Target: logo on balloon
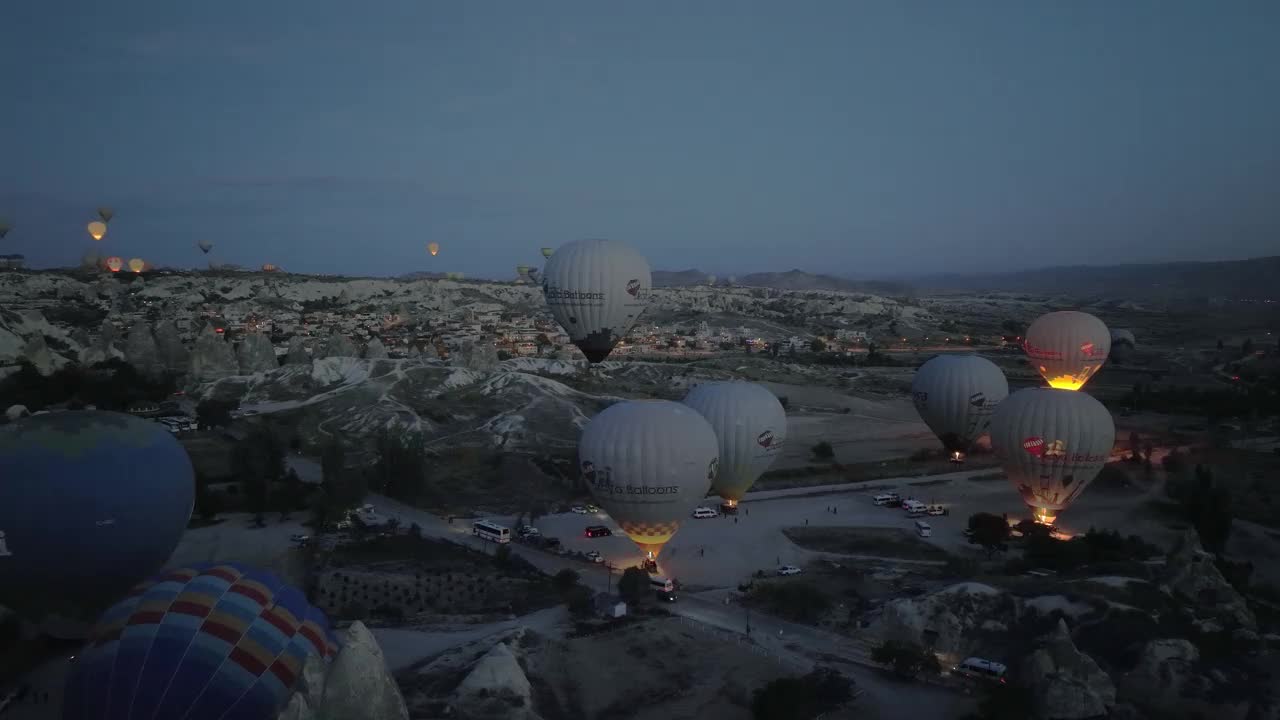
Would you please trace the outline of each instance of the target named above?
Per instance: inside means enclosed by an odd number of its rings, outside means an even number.
[[[630,279],[626,286],[626,292],[634,297],[638,297],[641,287],[640,281],[637,279]]]
[[[985,405],[985,393],[981,392],[976,392],[969,397],[969,404],[975,407],[981,407]]]
[[[1024,439],[1022,446],[1027,452],[1036,457],[1042,457],[1044,450],[1044,440],[1040,437],[1035,436]]]
[[[1055,440],[1046,445],[1043,452],[1043,457],[1061,457],[1065,455],[1065,443],[1061,440]]]
[[[761,446],[767,448],[771,446],[774,440],[774,435],[772,431],[766,430],[757,436],[757,443]]]

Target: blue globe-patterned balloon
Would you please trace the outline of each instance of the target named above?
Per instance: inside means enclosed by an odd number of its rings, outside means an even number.
[[[0,603],[34,620],[50,615],[90,621],[138,582],[162,568],[185,532],[194,503],[194,474],[190,459],[182,446],[162,425],[125,414],[101,411],[69,411],[35,415],[0,427]]]
[[[62,720],[264,720],[278,715],[296,685],[309,654],[329,661],[339,648],[324,613],[308,603],[302,592],[270,573],[234,563],[196,565],[166,572],[137,586],[127,597],[103,614],[67,679]]]

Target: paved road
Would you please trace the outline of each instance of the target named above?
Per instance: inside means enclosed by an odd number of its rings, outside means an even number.
[[[905,683],[888,676],[870,662],[868,645],[863,641],[758,613],[751,613],[749,638],[756,645],[786,662],[801,667],[811,667],[817,663],[837,665],[864,690],[863,700],[870,708],[865,720],[955,720],[973,708],[973,699],[949,689],[920,683]],[[666,606],[675,615],[721,630],[744,636],[748,635],[744,609],[735,603],[725,604],[724,598],[733,594],[722,587],[697,594],[683,593],[678,601]],[[430,513],[381,496],[371,496],[365,501],[375,506],[380,514],[398,519],[404,526],[417,522],[425,536],[443,538],[492,553],[495,545],[472,536],[469,521],[458,519],[453,524]],[[603,566],[552,554],[512,542],[511,551],[547,574],[553,574],[567,567],[579,573],[583,585],[602,592],[615,586],[621,570],[610,571]]]

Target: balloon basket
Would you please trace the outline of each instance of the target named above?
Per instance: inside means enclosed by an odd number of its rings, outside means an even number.
[[[730,515],[734,515],[738,514],[738,503],[726,502],[720,505],[720,509],[723,514]]]

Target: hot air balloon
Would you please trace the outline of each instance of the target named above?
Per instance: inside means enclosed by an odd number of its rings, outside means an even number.
[[[731,275],[727,277],[727,282],[730,286],[736,283],[736,276]]]
[[[11,228],[11,224],[4,220],[0,220],[0,239],[3,239],[7,234]]]
[[[719,448],[715,430],[696,410],[679,403],[662,400],[621,401],[605,409],[587,424],[579,441],[578,456],[581,471],[594,498],[650,560],[654,560],[692,510],[705,495],[716,476],[719,463]]]
[[[337,642],[323,613],[308,603],[304,594],[271,573],[232,563],[195,565],[167,571],[135,587],[129,595],[106,611],[94,627],[88,644],[70,668],[64,695],[63,720],[170,718],[222,718],[240,720],[276,719],[302,675],[303,666],[311,655],[327,661],[337,654]]]
[[[591,239],[571,242],[563,246],[547,261],[542,280],[544,295],[552,314],[591,363],[602,362],[634,324],[648,303],[651,286],[649,262],[628,244],[612,240]]]
[[[206,241],[202,241],[197,242],[197,247],[205,254],[207,255],[213,247],[213,243]]]
[[[278,269],[274,264],[268,263],[264,263],[261,268],[263,272],[274,272]]]
[[[972,443],[988,429],[993,411],[1008,394],[1008,383],[1002,371],[993,363],[977,355],[938,355],[926,362],[917,370],[912,383],[913,403],[924,421],[940,440],[954,462],[962,462]]]
[[[87,224],[87,229],[91,237],[96,241],[100,241],[105,235],[107,231],[107,226],[104,222],[98,221],[93,221]]]
[[[997,407],[991,422],[992,445],[1009,479],[1033,513],[1037,522],[1049,524],[1080,495],[1107,462],[1115,441],[1115,422],[1104,406],[1086,393],[1047,388],[1025,388],[1012,394]]]
[[[114,216],[114,210],[109,207],[97,207],[97,213],[103,223],[109,223]]]
[[[440,248],[439,244],[435,242],[432,242],[427,245],[430,255],[435,256],[438,254]]]
[[[709,286],[714,286],[717,280],[717,275],[707,275],[706,281]]]
[[[99,411],[70,411],[31,416],[0,428],[0,603],[35,620],[47,615],[89,620],[135,584],[160,568],[173,552],[189,521],[194,500],[194,473],[186,451],[163,426],[125,414]]]
[[[144,261],[140,258],[129,259],[128,266],[131,271],[135,273],[141,273],[145,266]]]
[[[726,502],[726,509],[732,512],[748,490],[781,454],[787,433],[786,412],[775,395],[762,385],[739,381],[698,384],[681,402],[695,410],[711,424],[717,435],[720,461],[718,476],[713,487]]]
[[[110,272],[119,272],[124,265],[123,260],[119,257],[114,256],[106,258],[105,265]]]
[[[1076,311],[1060,311],[1046,314],[1034,321],[1028,329],[1024,342],[1024,348],[1029,360],[1052,388],[1078,390],[1105,362],[1110,351],[1111,338],[1107,326],[1093,315]]]
[[[549,247],[541,247],[541,253],[544,258],[549,258],[554,254],[554,249]]]

